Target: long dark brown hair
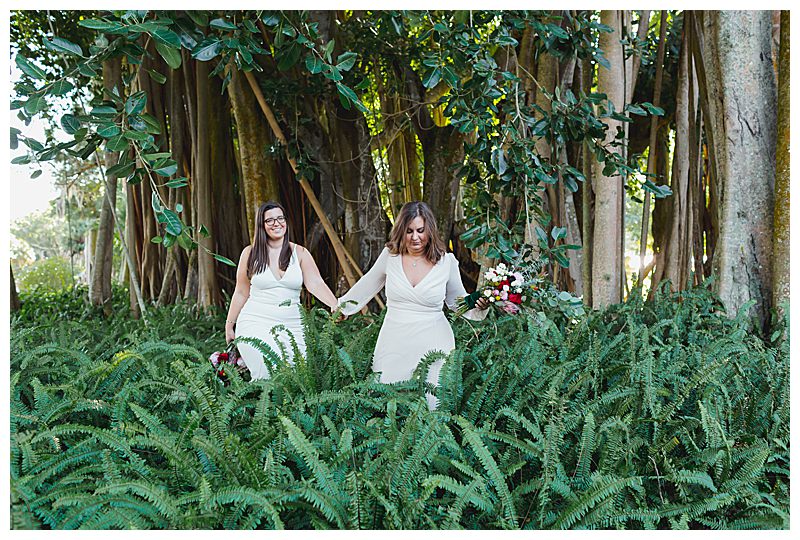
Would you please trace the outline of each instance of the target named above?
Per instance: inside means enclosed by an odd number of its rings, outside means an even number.
[[[264,226],[265,213],[269,210],[276,208],[280,209],[286,219],[285,225],[286,229],[280,254],[278,263],[279,269],[285,272],[288,267],[291,256],[290,240],[289,239],[291,230],[286,212],[282,205],[274,201],[268,201],[260,205],[256,213],[254,230],[255,232],[248,260],[247,269],[249,278],[258,273],[263,271],[269,267],[269,252],[268,245],[269,237]]]
[[[414,201],[404,204],[396,218],[386,246],[391,254],[395,255],[408,252],[405,243],[405,233],[411,222],[417,217],[423,217],[428,236],[428,242],[424,250],[424,255],[429,262],[436,264],[441,259],[445,252],[445,245],[439,234],[436,220],[430,208],[425,202]]]

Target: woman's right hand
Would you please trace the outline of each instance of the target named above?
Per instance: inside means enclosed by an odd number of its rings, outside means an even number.
[[[233,327],[233,325],[226,325],[225,332],[226,339],[226,343],[230,343],[231,341],[235,339],[235,333]]]

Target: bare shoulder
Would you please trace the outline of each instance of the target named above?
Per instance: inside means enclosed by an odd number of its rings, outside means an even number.
[[[305,247],[301,245],[296,243],[290,242],[290,247],[296,251],[298,257],[301,261],[307,258],[306,254],[311,255]]]
[[[248,258],[252,249],[252,245],[247,245],[243,250],[240,257],[240,261],[246,261]]]

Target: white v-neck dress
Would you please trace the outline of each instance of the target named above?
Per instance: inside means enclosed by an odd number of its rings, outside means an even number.
[[[355,314],[385,286],[387,311],[375,348],[372,367],[373,371],[381,373],[380,382],[388,383],[409,380],[420,361],[428,352],[438,350],[447,354],[455,348],[454,335],[443,310],[444,303],[451,309],[456,309],[457,298],[467,295],[460,277],[457,258],[451,253],[445,254],[422,279],[416,286],[412,286],[403,270],[401,255],[391,255],[385,247],[373,266],[339,301],[339,305],[345,304],[341,311],[347,315]],[[444,360],[438,360],[430,366],[427,381],[437,386]],[[464,313],[465,318],[483,321],[488,311],[475,308]],[[436,405],[436,399],[428,394],[429,407],[433,409]]]
[[[235,333],[237,337],[251,337],[259,339],[268,344],[278,357],[286,359],[290,364],[294,364],[294,350],[291,343],[292,335],[303,357],[306,353],[305,339],[300,310],[300,292],[303,282],[302,271],[298,260],[295,246],[286,270],[281,279],[277,279],[269,267],[251,277],[250,295],[237,318]],[[262,353],[252,345],[240,343],[238,348],[253,380],[269,378],[269,372],[266,367]],[[286,329],[272,329],[282,324]]]

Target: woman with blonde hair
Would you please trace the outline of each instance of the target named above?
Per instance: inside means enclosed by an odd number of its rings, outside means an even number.
[[[457,258],[451,253],[446,253],[444,243],[439,236],[435,218],[430,208],[423,202],[409,202],[403,206],[396,219],[388,242],[373,266],[338,302],[345,316],[356,313],[385,286],[387,311],[375,348],[372,367],[373,371],[381,373],[380,382],[387,383],[408,380],[423,357],[429,352],[437,350],[447,354],[455,348],[454,334],[442,310],[444,304],[455,310],[457,298],[467,295],[460,277]],[[467,319],[478,320],[485,318],[488,302],[482,297],[475,308],[463,314]],[[427,381],[437,386],[444,360],[440,359],[430,366]],[[437,399],[428,393],[426,397],[431,410],[436,407]]]
[[[307,354],[299,304],[301,288],[304,284],[308,291],[332,309],[336,307],[336,298],[322,278],[311,254],[304,247],[289,241],[289,226],[284,209],[279,203],[268,201],[260,206],[256,214],[256,224],[253,242],[242,251],[237,269],[235,290],[232,297],[225,326],[226,341],[230,342],[236,337],[252,337],[266,342],[279,358],[285,350],[288,355],[287,361],[293,365],[293,339],[302,355]],[[238,343],[238,348],[253,380],[270,377],[262,353],[250,344]],[[284,329],[273,330],[282,325]]]

